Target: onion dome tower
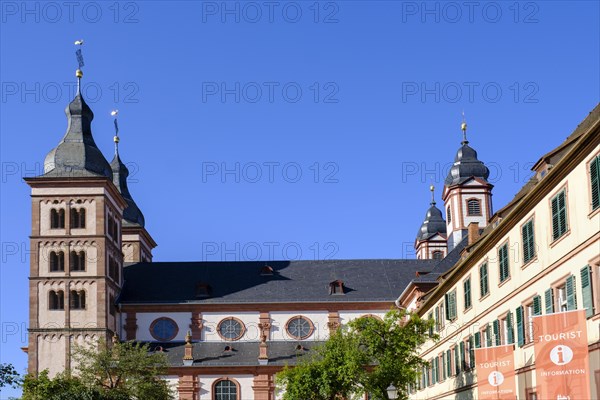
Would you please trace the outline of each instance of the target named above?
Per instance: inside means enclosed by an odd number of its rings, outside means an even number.
[[[431,196],[430,208],[428,209],[424,220],[417,234],[415,245],[416,254],[418,259],[442,259],[447,253],[446,221],[443,219],[442,212],[436,205],[434,193],[434,185],[430,186]]]
[[[466,136],[467,125],[463,118],[461,126],[463,139],[455,157],[454,162],[445,180],[445,184],[442,196],[445,205],[448,237],[448,252],[466,236],[468,224],[477,223],[481,229],[486,226],[492,214],[492,185],[488,182],[489,170],[478,158],[477,152],[470,146]]]

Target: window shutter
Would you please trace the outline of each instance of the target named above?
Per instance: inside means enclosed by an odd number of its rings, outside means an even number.
[[[480,280],[480,297],[483,297],[486,293],[485,287],[484,284],[484,279],[486,278],[484,268],[485,264],[481,264],[479,268]]]
[[[501,343],[500,331],[499,326],[499,320],[494,320],[493,323],[493,331],[495,340],[494,341],[496,346],[499,346]]]
[[[586,310],[586,316],[589,317],[594,316],[593,298],[592,286],[590,266],[586,266],[581,269],[581,282],[583,298],[582,299],[583,306]]]
[[[481,348],[481,334],[480,332],[476,332],[474,335],[474,340],[476,349],[477,348]]]
[[[535,257],[535,248],[534,231],[533,220],[529,220],[522,228],[522,237],[523,245],[522,243],[523,251],[523,260],[525,264]]]
[[[567,278],[566,283],[567,308],[568,311],[577,309],[575,280],[575,277],[576,276],[572,275]]]
[[[463,341],[461,341],[459,345],[460,350],[461,366],[462,366],[461,370],[462,370],[466,369],[467,365],[466,364],[465,342]]]
[[[446,357],[446,356],[445,352],[443,352],[441,356],[441,366],[440,364],[441,370],[442,380],[445,380],[447,377]]]
[[[434,336],[433,335],[433,326],[430,326],[429,328],[429,332],[428,332],[430,337]],[[433,320],[433,314],[431,311],[428,315],[428,319],[429,321]]]
[[[472,336],[470,336],[468,340],[469,344],[469,351],[470,369],[475,368],[475,354],[474,337]]]
[[[457,346],[454,347],[455,367],[455,372],[457,376],[461,371],[460,365],[461,361],[459,351],[459,347]]]
[[[554,312],[554,306],[553,289],[551,288],[545,291],[545,308],[546,314],[550,314]]]
[[[450,312],[449,299],[449,295],[447,292],[444,296],[445,304],[445,308],[446,320],[450,320]]]
[[[507,340],[507,344],[514,344],[514,332],[513,319],[512,312],[509,311],[506,318],[507,326],[507,333],[508,337]]]
[[[595,158],[590,164],[591,191],[592,203],[592,211],[600,207],[600,155],[595,157]]]
[[[538,295],[533,298],[533,314],[534,316],[538,316],[541,315],[541,296]]]
[[[456,317],[457,312],[456,297],[456,289],[448,294],[448,309],[449,319],[453,321]]]
[[[516,318],[517,334],[517,338],[518,346],[521,347],[524,345],[524,323],[523,318],[524,320],[523,312],[523,308],[524,307],[520,306],[516,309]]]
[[[499,265],[500,279],[500,283],[509,278],[509,272],[508,248],[507,244],[506,243],[505,245],[504,245],[500,248],[498,252],[499,254]]]
[[[491,326],[488,324],[486,327],[486,345],[487,347],[491,347],[492,345],[492,337]]]
[[[467,309],[471,307],[471,283],[470,278],[466,279],[463,284],[464,288],[464,308]]]
[[[557,239],[560,235],[559,225],[558,196],[556,196],[552,199],[551,203],[552,213],[552,221],[553,239]]]
[[[452,372],[451,357],[451,350],[447,350],[446,353],[447,362],[446,363],[447,371],[447,375],[448,377],[452,376]]]

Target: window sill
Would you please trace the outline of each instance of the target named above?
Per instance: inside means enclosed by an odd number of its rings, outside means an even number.
[[[590,219],[594,217],[596,215],[600,213],[600,207],[596,208],[596,209],[591,211],[588,215],[588,219]]]
[[[489,297],[490,296],[490,292],[488,291],[485,295],[479,298],[480,301],[485,299]]]
[[[498,287],[500,288],[501,287],[511,280],[511,279],[510,275],[509,277],[505,279],[505,280],[500,283],[499,283]]]
[[[471,311],[473,307],[471,306],[473,305],[469,306],[469,307],[464,309],[463,314],[465,314],[470,311]]]
[[[551,248],[558,244],[560,242],[566,237],[570,235],[571,231],[569,228],[565,233],[562,234],[559,238],[555,239],[550,243],[549,247]]]
[[[538,260],[538,258],[537,253],[533,258],[526,263],[521,266],[521,270],[523,270],[525,269],[529,266],[537,262]]]

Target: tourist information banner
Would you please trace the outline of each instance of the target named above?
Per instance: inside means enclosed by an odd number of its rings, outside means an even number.
[[[559,313],[537,316],[533,318],[535,338],[535,363],[537,387],[537,397],[541,399],[571,400],[582,399],[591,399],[589,387],[590,378],[587,334],[586,325],[586,314],[584,309]]]
[[[478,383],[477,381],[478,399],[483,400],[512,399],[516,399],[515,371],[514,360],[514,345],[510,345],[482,348],[475,348],[475,357]]]

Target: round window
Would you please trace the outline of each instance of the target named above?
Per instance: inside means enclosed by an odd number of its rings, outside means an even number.
[[[293,338],[299,340],[305,339],[311,335],[313,331],[313,325],[310,320],[302,316],[298,316],[293,318],[288,321],[286,329],[289,335]]]
[[[239,320],[235,318],[231,317],[223,320],[220,322],[217,328],[219,334],[223,339],[231,341],[240,339],[243,335],[245,330],[244,324]]]
[[[150,329],[151,334],[156,340],[161,341],[169,341],[173,339],[177,335],[178,331],[178,327],[176,322],[169,318],[163,317],[157,319],[151,324]]]

